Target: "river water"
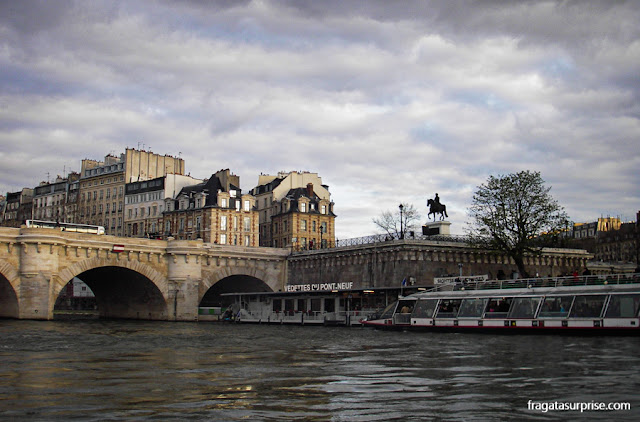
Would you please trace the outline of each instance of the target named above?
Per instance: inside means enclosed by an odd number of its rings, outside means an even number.
[[[452,420],[640,420],[640,338],[504,335],[386,332],[365,328],[276,326],[211,323],[176,323],[129,321],[30,321],[0,320],[0,420],[48,420],[111,421],[164,420],[276,421],[287,420],[327,421]],[[591,412],[530,410],[528,402],[629,402],[632,410]]]

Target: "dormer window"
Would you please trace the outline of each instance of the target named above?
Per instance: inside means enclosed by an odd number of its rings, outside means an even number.
[[[300,205],[300,211],[302,212],[306,212],[306,204],[305,202],[301,202]]]

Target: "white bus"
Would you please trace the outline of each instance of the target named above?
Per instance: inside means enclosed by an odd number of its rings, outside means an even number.
[[[99,226],[82,224],[48,221],[36,220],[26,220],[26,226],[32,228],[48,228],[57,229],[63,231],[94,234],[101,235],[105,235],[105,230],[103,226]]]

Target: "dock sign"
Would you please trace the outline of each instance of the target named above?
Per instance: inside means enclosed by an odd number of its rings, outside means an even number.
[[[124,251],[124,245],[113,245],[112,252],[119,253]]]

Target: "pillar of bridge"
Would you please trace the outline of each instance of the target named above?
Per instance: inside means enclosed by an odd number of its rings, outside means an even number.
[[[52,297],[54,277],[58,271],[58,246],[63,240],[57,236],[50,235],[50,229],[42,234],[42,229],[22,228],[18,240],[20,247],[20,286],[18,290],[19,312],[19,319],[52,319],[56,297]]]
[[[204,253],[203,240],[176,240],[169,238],[167,246],[168,262],[168,273],[166,297],[169,312],[168,319],[179,321],[192,321],[197,319],[199,300],[199,285],[202,279],[202,269],[200,261]]]

